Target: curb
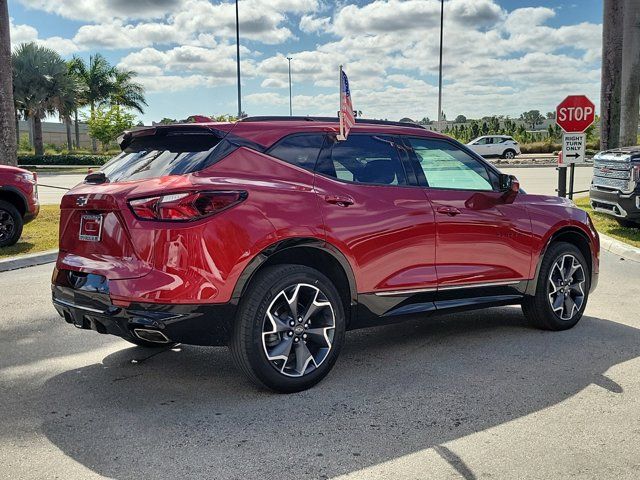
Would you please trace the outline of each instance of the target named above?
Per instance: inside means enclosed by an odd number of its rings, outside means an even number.
[[[0,272],[4,272],[24,268],[50,263],[55,262],[59,251],[57,250],[50,250],[43,252],[8,258],[9,259],[0,260]]]
[[[640,263],[640,248],[632,246],[620,241],[601,233],[599,233],[600,238],[601,250],[605,250],[616,255],[618,255],[628,260]]]

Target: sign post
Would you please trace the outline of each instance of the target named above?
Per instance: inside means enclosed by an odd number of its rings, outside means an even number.
[[[573,199],[573,192],[575,169],[575,163],[583,163],[586,161],[585,154],[586,134],[583,132],[595,121],[595,106],[585,95],[573,95],[567,97],[556,107],[556,122],[564,130],[563,139],[562,160],[563,164],[558,167],[559,175],[565,178],[564,183],[559,179],[559,184],[566,184],[566,165],[569,165],[570,171],[570,176],[568,197]],[[558,195],[562,197],[564,193],[559,190]]]

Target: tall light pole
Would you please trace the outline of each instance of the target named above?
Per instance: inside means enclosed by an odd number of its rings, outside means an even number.
[[[239,15],[238,0],[235,0],[236,26],[236,37],[237,77],[238,115],[238,119],[240,119],[242,115],[241,96],[241,83],[240,60],[240,54],[239,31]]]
[[[291,63],[292,57],[286,57],[288,61],[288,67],[289,87],[289,96],[290,112],[290,116],[292,116],[292,89],[291,68]]]
[[[440,30],[440,39],[439,62],[439,80],[438,103],[438,122],[442,122],[442,76],[443,54],[443,30],[444,8],[444,0],[441,0],[441,7]]]

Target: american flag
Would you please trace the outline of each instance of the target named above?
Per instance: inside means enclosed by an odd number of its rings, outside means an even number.
[[[342,66],[340,69],[340,135],[341,139],[346,139],[350,130],[355,123],[355,118],[351,98],[349,83],[346,73],[342,70]]]

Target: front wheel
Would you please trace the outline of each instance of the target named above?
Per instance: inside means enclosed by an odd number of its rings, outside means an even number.
[[[590,285],[589,267],[578,247],[562,241],[551,245],[543,258],[536,287],[536,295],[525,297],[522,305],[524,314],[532,323],[541,328],[549,330],[565,330],[574,327],[582,316],[586,307]]]
[[[230,347],[236,365],[253,383],[279,392],[288,393],[308,389],[324,378],[334,365],[344,341],[345,315],[343,304],[333,283],[319,271],[302,265],[276,265],[260,271],[250,285],[241,302]]]
[[[5,201],[0,200],[0,247],[5,247],[13,245],[18,241],[22,233],[23,225],[23,219],[18,210],[11,204]]]

